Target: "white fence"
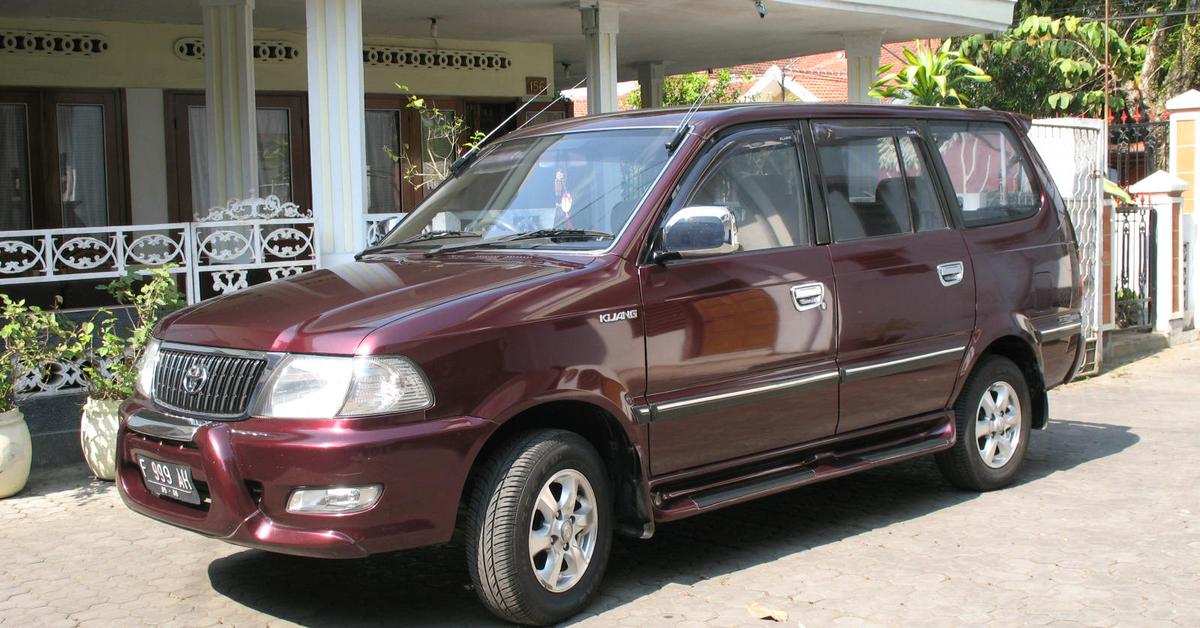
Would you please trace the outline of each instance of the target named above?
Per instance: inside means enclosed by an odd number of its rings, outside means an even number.
[[[293,275],[319,267],[315,221],[311,213],[271,196],[232,201],[228,205],[210,210],[209,215],[195,222],[151,225],[71,228],[0,232],[0,290],[13,285],[120,278],[129,271],[174,264],[173,272],[185,277],[189,304],[213,296],[230,293],[259,283]]]
[[[1089,374],[1099,371],[1102,354],[1102,297],[1105,288],[1102,284],[1103,242],[1103,187],[1102,174],[1105,170],[1107,145],[1101,119],[1036,119],[1028,135],[1047,167],[1066,204],[1074,226],[1079,247],[1084,291],[1082,314],[1083,329],[1087,352],[1079,374]]]

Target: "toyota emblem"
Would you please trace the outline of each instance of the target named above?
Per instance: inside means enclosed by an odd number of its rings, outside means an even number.
[[[183,377],[181,382],[183,390],[190,394],[196,394],[203,388],[208,378],[208,371],[203,365],[195,364],[188,368]]]

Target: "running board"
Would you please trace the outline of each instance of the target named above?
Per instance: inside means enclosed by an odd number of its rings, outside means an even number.
[[[807,456],[800,460],[780,461],[772,467],[746,470],[739,476],[726,475],[696,481],[689,487],[676,487],[671,490],[654,490],[653,495],[657,520],[662,521],[677,519],[853,473],[870,468],[894,463],[937,452],[954,446],[953,423],[945,423],[935,429],[897,441],[845,451],[829,451]]]

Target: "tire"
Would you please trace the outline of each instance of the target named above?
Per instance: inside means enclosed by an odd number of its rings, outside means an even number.
[[[1027,382],[1020,368],[1008,358],[990,355],[978,364],[971,374],[954,406],[957,440],[955,446],[936,455],[936,461],[944,477],[953,485],[963,490],[988,491],[1005,487],[1013,482],[1023,463],[1031,431],[1032,404]],[[1004,406],[994,411],[998,400]]]
[[[595,593],[608,563],[613,526],[611,493],[604,463],[589,442],[575,433],[559,430],[542,430],[521,435],[493,453],[479,466],[466,512],[465,539],[469,573],[479,599],[496,616],[510,622],[533,625],[545,625],[563,621],[581,611]],[[576,485],[576,498],[569,507],[564,492],[568,483]],[[558,555],[560,571],[554,572],[552,556]],[[564,537],[571,537],[568,550],[563,552]],[[548,544],[531,555],[530,546]],[[569,522],[568,509],[573,509],[574,522]]]

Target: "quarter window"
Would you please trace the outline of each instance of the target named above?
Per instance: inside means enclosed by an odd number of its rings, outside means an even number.
[[[935,144],[940,152],[956,194],[958,207],[966,226],[971,227],[1015,221],[1033,216],[1040,208],[1040,195],[1032,183],[1032,171],[1027,159],[1007,125],[987,122],[934,122],[928,127]]]
[[[727,207],[736,219],[741,250],[751,251],[811,244],[807,205],[804,199],[801,173],[793,134],[789,129],[779,128],[744,133],[732,137],[716,149],[719,156],[690,195],[687,202],[679,206],[711,205]]]

